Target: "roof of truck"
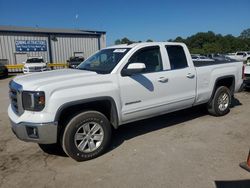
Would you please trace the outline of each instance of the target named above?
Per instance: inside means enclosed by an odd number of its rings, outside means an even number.
[[[107,47],[108,48],[132,48],[138,46],[144,46],[144,45],[146,46],[150,44],[153,45],[162,45],[160,44],[169,45],[182,45],[185,43],[171,42],[143,42],[139,43],[125,44],[123,44],[115,45]]]

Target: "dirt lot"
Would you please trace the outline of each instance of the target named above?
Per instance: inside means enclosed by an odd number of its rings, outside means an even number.
[[[10,78],[4,80],[0,80],[0,187],[116,187],[184,187],[188,188],[225,187],[250,187],[250,173],[240,168],[239,163],[246,160],[250,144],[250,92],[243,92],[236,95],[235,106],[231,110],[230,114],[223,117],[213,117],[208,115],[202,108],[198,107],[146,120],[133,123],[122,127],[114,133],[113,143],[109,151],[104,155],[96,159],[90,161],[78,163],[67,157],[59,155],[50,155],[42,152],[36,144],[23,142],[17,139],[11,131],[7,114],[8,98],[8,83]]]

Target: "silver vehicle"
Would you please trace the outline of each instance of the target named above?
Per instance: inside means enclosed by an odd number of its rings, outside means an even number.
[[[208,57],[200,55],[193,55],[195,54],[191,55],[193,61],[200,61],[209,62],[213,62],[214,60]]]

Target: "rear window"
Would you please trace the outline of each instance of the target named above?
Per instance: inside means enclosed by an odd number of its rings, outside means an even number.
[[[168,45],[170,46],[166,46],[166,48],[169,58],[171,69],[171,70],[180,69],[188,67],[188,65],[185,53],[182,46],[172,45],[174,46]]]
[[[244,53],[240,52],[239,52],[235,55],[244,55]]]

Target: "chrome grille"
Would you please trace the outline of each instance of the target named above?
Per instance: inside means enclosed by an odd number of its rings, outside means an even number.
[[[29,67],[29,71],[39,71],[44,67]]]
[[[21,115],[23,113],[22,102],[21,94],[22,90],[22,86],[13,81],[12,80],[9,84],[9,94],[11,105],[11,106],[13,110],[17,115]]]

